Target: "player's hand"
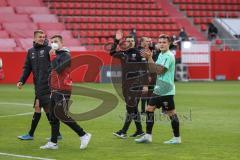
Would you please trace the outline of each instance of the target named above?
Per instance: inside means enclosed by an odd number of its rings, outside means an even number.
[[[52,48],[49,52],[50,55],[56,55],[55,51],[56,50]]]
[[[22,89],[23,85],[23,83],[22,82],[18,82],[17,85],[18,89]]]
[[[150,49],[144,49],[140,50],[140,52],[141,56],[147,59],[151,58],[153,53],[152,52]]]
[[[123,31],[121,30],[117,30],[115,38],[118,40],[121,40],[123,37]]]
[[[147,94],[148,90],[148,86],[143,86],[142,92],[143,94]]]

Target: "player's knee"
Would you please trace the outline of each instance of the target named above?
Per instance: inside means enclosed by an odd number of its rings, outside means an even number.
[[[34,106],[35,112],[40,113],[41,111],[41,109],[39,105],[36,105]]]
[[[166,114],[171,117],[172,116],[176,114],[175,108],[174,110],[167,111]]]
[[[147,112],[154,112],[155,110],[155,106],[152,106],[148,105],[146,109]]]

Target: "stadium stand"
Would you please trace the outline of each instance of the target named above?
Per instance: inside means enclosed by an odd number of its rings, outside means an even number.
[[[0,0],[0,39],[1,47],[0,45],[2,51],[22,51],[26,50],[32,46],[33,40],[33,31],[37,29],[41,29],[46,31],[48,37],[50,37],[54,34],[61,34],[67,42],[65,44],[69,46],[69,48],[80,50],[85,50],[85,48],[79,46],[81,45],[79,40],[74,38],[71,31],[65,30],[64,24],[59,22],[56,15],[50,13],[49,9],[44,4],[41,0],[24,0],[20,1],[10,0]]]
[[[217,17],[228,18],[239,18],[240,0],[174,0],[170,1],[166,0],[80,0],[23,0],[19,1],[13,0],[0,0],[0,38],[10,38],[15,40],[16,44],[16,50],[22,49],[26,50],[25,45],[19,41],[25,38],[29,41],[29,38],[32,38],[32,31],[36,29],[42,29],[46,31],[49,37],[54,34],[58,33],[62,34],[71,48],[79,48],[84,49],[79,45],[88,46],[88,49],[102,49],[102,45],[109,41],[112,41],[112,37],[117,29],[122,29],[125,35],[129,33],[131,29],[136,28],[137,32],[137,37],[148,36],[156,39],[160,33],[164,33],[172,35],[178,35],[180,28],[184,26],[188,34],[198,40],[206,40],[205,32],[208,29],[207,24]],[[9,50],[13,50],[10,46]]]
[[[173,0],[173,3],[178,5],[179,9],[184,12],[186,13],[186,14],[189,18],[193,18],[194,23],[201,26],[201,31],[205,31],[207,27],[206,28],[207,23],[212,23],[213,19],[218,17],[221,18],[239,18],[240,16],[239,9],[240,11],[240,1],[238,0]]]
[[[155,38],[159,36],[160,32],[164,32],[168,34],[177,34],[181,27],[174,18],[169,17],[169,13],[163,9],[161,5],[157,4],[155,0],[108,0],[110,1],[104,0],[87,0],[79,1],[73,0],[69,1],[63,0],[44,0],[44,1],[50,9],[52,13],[58,15],[63,23],[65,23],[66,29],[73,31],[73,36],[81,39],[81,43],[85,45],[102,45],[106,43],[114,34],[117,29],[123,29],[124,33],[127,35],[132,28],[136,28],[137,32],[137,36],[149,36]]]

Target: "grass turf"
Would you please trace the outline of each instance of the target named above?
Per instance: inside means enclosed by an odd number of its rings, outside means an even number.
[[[31,106],[33,102],[33,87],[30,85],[26,85],[23,90],[18,91],[14,85],[0,85],[0,152],[63,160],[67,159],[76,160],[82,159],[93,160],[119,160],[123,159],[146,160],[161,160],[170,160],[174,159],[181,160],[217,160],[222,159],[231,160],[235,160],[239,159],[240,155],[239,151],[240,147],[240,87],[239,82],[192,82],[190,83],[176,83],[177,94],[175,97],[175,104],[180,117],[181,125],[181,135],[183,143],[179,145],[166,145],[161,142],[172,137],[170,123],[165,117],[159,117],[161,111],[156,111],[157,116],[153,131],[153,143],[149,144],[136,144],[133,138],[119,139],[113,136],[112,132],[119,130],[122,127],[125,110],[124,102],[120,100],[117,108],[105,115],[89,121],[78,122],[82,127],[93,135],[89,147],[85,150],[79,150],[80,141],[77,135],[65,125],[61,124],[61,132],[63,136],[63,140],[59,141],[59,150],[41,150],[38,148],[46,143],[46,138],[50,136],[50,127],[44,114],[43,114],[35,134],[33,141],[19,141],[16,136],[26,133],[30,126],[32,115],[14,116],[4,117],[4,116],[30,112],[34,111]],[[71,110],[76,113],[90,110],[96,107],[101,101],[97,99],[80,96],[72,96],[73,102]],[[99,84],[88,83],[79,85],[108,92],[115,93],[111,85],[107,84]],[[13,157],[0,155],[0,159],[24,159]],[[133,122],[128,133],[129,134],[133,133],[135,129]],[[23,103],[22,105],[14,104],[15,103]],[[143,125],[145,129],[145,123]]]

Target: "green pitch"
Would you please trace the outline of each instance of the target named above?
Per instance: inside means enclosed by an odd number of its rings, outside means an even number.
[[[178,145],[169,145],[163,144],[163,140],[167,140],[172,137],[170,123],[167,118],[161,115],[159,111],[156,112],[157,116],[153,131],[153,143],[149,144],[136,144],[133,138],[119,139],[113,136],[112,132],[119,130],[122,126],[125,110],[124,102],[120,100],[117,108],[105,115],[89,121],[79,122],[82,127],[93,135],[89,147],[84,151],[79,150],[80,141],[77,135],[65,125],[61,124],[61,132],[63,136],[63,140],[59,141],[59,150],[41,150],[38,148],[46,143],[46,138],[50,136],[50,127],[47,121],[45,114],[43,114],[36,131],[33,141],[22,141],[17,139],[17,135],[26,134],[29,128],[32,116],[29,112],[33,111],[32,107],[33,99],[33,89],[31,85],[24,86],[23,90],[19,90],[13,85],[0,85],[0,153],[5,153],[30,156],[63,160],[123,160],[127,159],[134,160],[190,160],[194,159],[199,160],[238,160],[240,156],[240,82],[196,82],[194,83],[176,83],[176,94],[175,99],[176,107],[180,117],[181,123],[181,130],[182,144]],[[96,108],[101,102],[101,100],[80,96],[72,96],[73,102],[71,111],[75,113],[81,113]],[[116,94],[110,84],[79,84],[87,87],[109,92]],[[27,159],[3,155],[0,154],[0,159]],[[132,134],[135,129],[133,122],[128,133]],[[143,125],[145,131],[145,123]]]

